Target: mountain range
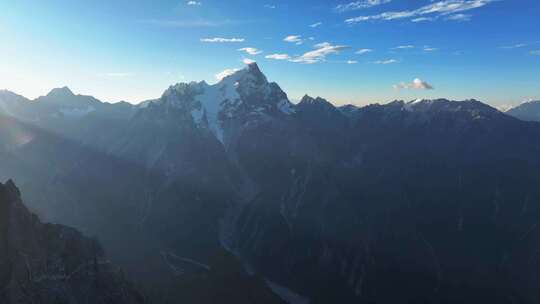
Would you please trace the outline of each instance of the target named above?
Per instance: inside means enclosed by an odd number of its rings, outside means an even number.
[[[524,103],[523,103],[516,107],[509,109],[506,113],[522,120],[531,121],[540,121],[540,101],[529,101]]]
[[[56,89],[33,101],[7,91],[0,92],[0,180],[14,179],[24,193],[27,206],[44,220],[75,227],[87,235],[95,235],[113,262],[123,269],[144,295],[159,303],[311,303],[539,303],[539,220],[540,216],[540,141],[540,124],[525,106],[503,113],[477,100],[453,101],[447,99],[402,101],[358,107],[352,105],[337,107],[323,98],[306,96],[294,105],[276,83],[270,82],[254,63],[212,85],[202,82],[182,83],[169,87],[160,98],[135,105],[126,103],[108,104],[88,96],[75,95],[67,88]]]

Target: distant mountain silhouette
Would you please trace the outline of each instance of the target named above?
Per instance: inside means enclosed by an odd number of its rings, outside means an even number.
[[[526,121],[536,121],[540,122],[540,101],[529,101],[531,102],[526,102],[516,107],[512,108],[506,112],[507,114]]]

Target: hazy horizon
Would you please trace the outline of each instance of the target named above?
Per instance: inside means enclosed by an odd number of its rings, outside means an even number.
[[[85,94],[74,91],[68,86],[62,86],[60,87],[52,88],[44,93],[36,96],[29,97],[12,90],[0,88],[0,91],[3,90],[17,94],[31,100],[35,100],[48,94],[55,89],[62,89],[66,88],[71,91],[74,95],[91,96],[96,98],[102,102],[111,103],[126,102],[135,105],[145,102],[145,101],[156,100],[161,97],[163,92],[157,96],[143,100],[138,101],[120,100],[113,100],[115,101],[101,99],[91,94]],[[402,99],[382,100],[364,103],[363,104],[357,103],[338,103],[323,96],[313,95],[307,93],[298,98],[291,98],[289,95],[289,100],[293,103],[299,103],[303,96],[319,97],[323,98],[337,106],[347,105],[352,104],[360,107],[372,104],[384,104],[399,100],[406,102],[410,102],[416,100],[422,99],[424,98],[406,99]],[[514,104],[494,105],[488,101],[478,100],[480,101],[497,108],[503,111],[527,102],[533,101],[536,99],[530,98]],[[177,83],[203,82],[207,82],[211,85],[217,84],[222,80],[216,79],[213,81],[202,80],[196,81],[182,81]],[[443,95],[439,97],[428,98],[430,99],[449,99]],[[473,98],[462,99],[464,100],[475,99]],[[169,85],[173,87],[176,83]],[[163,91],[167,90],[165,87]],[[230,72],[236,72],[231,70]]]

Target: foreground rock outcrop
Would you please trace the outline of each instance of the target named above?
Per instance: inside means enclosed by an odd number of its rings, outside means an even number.
[[[65,226],[43,223],[23,205],[18,188],[12,181],[0,185],[0,303],[47,303],[144,303],[144,297],[129,283],[124,279],[123,274],[105,259],[103,250],[95,240],[87,238],[74,229]]]

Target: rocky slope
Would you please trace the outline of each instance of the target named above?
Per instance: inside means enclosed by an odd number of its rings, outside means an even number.
[[[0,184],[0,302],[8,304],[14,303],[144,303],[145,299],[124,277],[122,273],[106,259],[100,246],[95,240],[86,238],[74,229],[62,225],[44,224],[22,204],[19,191],[13,182],[9,181],[5,184]]]

